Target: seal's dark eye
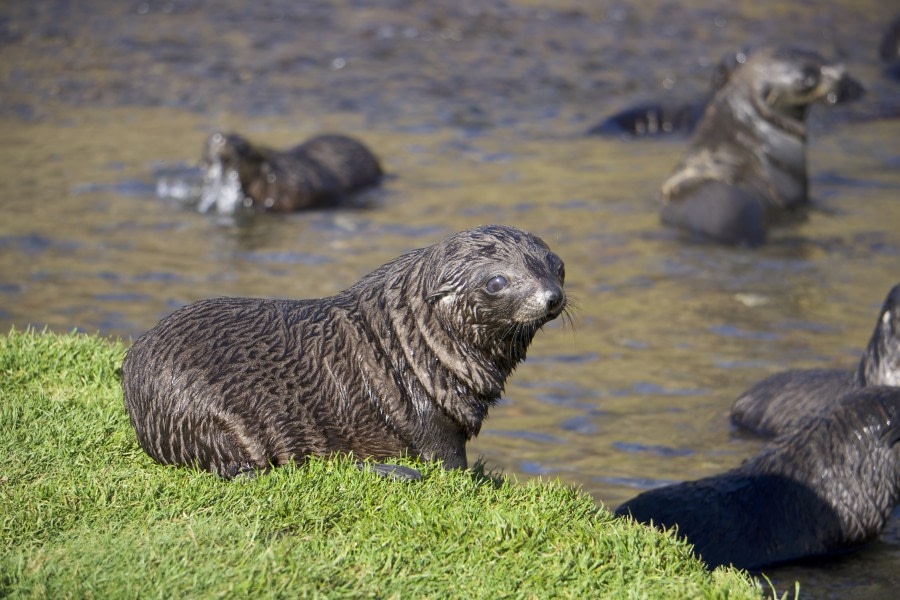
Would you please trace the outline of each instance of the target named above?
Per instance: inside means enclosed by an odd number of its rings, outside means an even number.
[[[804,89],[811,89],[818,85],[820,78],[820,74],[819,69],[811,66],[808,66],[803,69],[803,74],[802,85]]]
[[[486,289],[488,293],[495,294],[499,292],[505,288],[508,284],[507,280],[504,276],[500,275],[496,275],[489,280],[486,285]]]
[[[564,283],[565,279],[565,269],[564,264],[561,263],[558,268],[557,270],[557,274],[559,279],[561,283]]]

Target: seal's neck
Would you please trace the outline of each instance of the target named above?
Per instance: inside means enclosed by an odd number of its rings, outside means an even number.
[[[878,322],[857,369],[856,382],[860,387],[869,386],[900,386],[900,332],[895,331],[899,320],[896,307],[891,308],[889,299],[885,304]]]
[[[752,104],[758,115],[778,129],[805,142],[806,137],[805,116],[806,106],[784,106],[779,103],[779,99],[772,90],[765,89],[751,89],[749,95]]]
[[[507,357],[498,364],[489,360],[490,352],[478,350],[440,321],[438,302],[428,296],[427,283],[432,276],[429,272],[421,254],[413,253],[401,257],[376,271],[350,290],[358,294],[359,312],[372,332],[371,339],[378,340],[392,368],[392,377],[419,415],[426,415],[435,405],[458,425],[468,439],[477,434],[490,406],[499,400],[505,381],[515,364],[507,365]],[[518,356],[506,355],[516,361]]]

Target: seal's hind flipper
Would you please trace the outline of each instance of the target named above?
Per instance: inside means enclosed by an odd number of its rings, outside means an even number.
[[[417,480],[422,478],[421,472],[413,468],[399,465],[376,463],[357,463],[357,467],[361,470],[365,470],[372,471],[382,477],[387,477],[397,480]]]

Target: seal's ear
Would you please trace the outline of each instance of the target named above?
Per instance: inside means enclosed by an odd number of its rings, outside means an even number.
[[[441,299],[455,292],[456,288],[453,284],[453,282],[446,281],[445,282],[441,282],[433,289],[426,291],[425,299],[431,304],[433,304]]]

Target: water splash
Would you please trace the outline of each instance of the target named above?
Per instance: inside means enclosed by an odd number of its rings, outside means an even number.
[[[237,211],[244,203],[244,195],[242,191],[238,174],[236,170],[229,168],[224,168],[221,162],[217,161],[206,170],[201,197],[197,209],[204,213],[213,210],[220,213],[231,214]]]

